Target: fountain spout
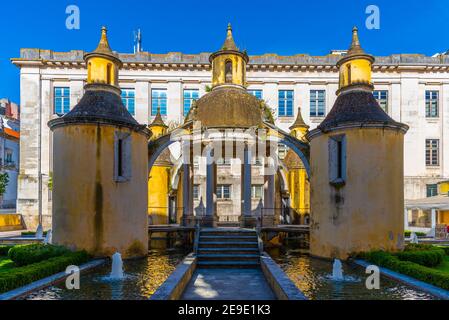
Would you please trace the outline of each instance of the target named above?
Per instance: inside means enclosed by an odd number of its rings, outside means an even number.
[[[110,279],[116,280],[120,280],[124,278],[123,265],[123,263],[121,255],[119,252],[116,252],[112,257],[112,269],[110,275]]]
[[[418,244],[419,242],[417,235],[415,232],[412,232],[411,236],[410,243],[414,244]]]
[[[343,274],[343,270],[341,261],[339,259],[335,259],[333,265],[332,280],[336,281],[340,281],[344,280]]]
[[[44,240],[44,244],[51,244],[52,242],[52,230],[50,230],[52,229],[48,230]]]

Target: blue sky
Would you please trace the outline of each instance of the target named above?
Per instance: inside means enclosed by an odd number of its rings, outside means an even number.
[[[76,49],[89,51],[94,49],[99,39],[99,30],[102,25],[108,26],[110,43],[114,50],[121,52],[132,52],[132,31],[138,28],[142,29],[144,50],[155,53],[178,51],[185,53],[212,52],[220,47],[224,39],[227,22],[232,23],[237,44],[242,49],[247,49],[249,54],[276,53],[282,55],[305,53],[313,55],[325,55],[332,49],[346,49],[350,41],[352,25],[357,25],[360,29],[361,42],[366,51],[375,55],[388,55],[396,53],[420,53],[429,55],[449,50],[449,0],[403,1],[370,0],[341,0],[301,1],[267,0],[249,1],[242,0],[210,1],[183,0],[147,1],[86,0],[56,1],[43,0],[39,1],[22,0],[18,1],[2,1],[0,5],[2,16],[0,22],[0,97],[7,97],[16,102],[20,102],[19,81],[19,70],[10,63],[10,58],[19,56],[20,48],[38,48],[65,51]],[[81,30],[69,30],[65,28],[66,6],[74,4],[80,8]],[[366,8],[370,4],[378,5],[381,14],[379,30],[369,30],[365,28]]]

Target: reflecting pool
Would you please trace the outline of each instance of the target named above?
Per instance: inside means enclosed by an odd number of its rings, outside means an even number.
[[[90,272],[81,275],[80,290],[68,290],[65,286],[65,281],[57,285],[38,291],[24,298],[28,300],[141,300],[148,299],[169,276],[188,253],[189,252],[179,249],[155,249],[149,251],[149,256],[143,259],[127,260],[123,263],[125,276],[123,280],[118,281],[114,280],[107,280],[111,271],[111,263],[107,263],[103,266],[97,268]]]
[[[393,280],[385,277],[380,277],[380,290],[368,290],[364,284],[368,275],[362,268],[343,263],[343,274],[348,281],[336,281],[332,280],[333,262],[310,257],[299,250],[284,248],[273,248],[266,250],[270,255],[280,266],[287,275],[308,298],[314,300],[427,300],[436,299],[435,297]]]

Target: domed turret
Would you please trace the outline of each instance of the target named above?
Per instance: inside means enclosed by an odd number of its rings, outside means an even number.
[[[403,223],[404,197],[403,155],[404,143],[404,135],[408,129],[407,125],[396,122],[383,111],[372,94],[371,69],[374,58],[364,52],[360,45],[356,28],[354,28],[352,43],[347,55],[340,60],[337,65],[340,69],[340,83],[335,104],[323,122],[307,135],[311,145],[311,190],[311,206],[312,210],[310,248],[311,254],[323,257],[345,259],[352,253],[379,249],[393,251],[402,249],[404,227]]]
[[[211,92],[205,95],[196,102],[193,118],[197,121],[201,121],[202,126],[207,127],[231,127],[247,128],[261,125],[262,121],[262,117],[261,102],[255,97],[247,92],[245,88],[246,78],[246,65],[249,59],[246,53],[240,51],[235,44],[232,33],[232,29],[229,24],[227,31],[227,36],[224,44],[221,49],[210,56],[210,60],[212,64],[212,82],[213,88]]]

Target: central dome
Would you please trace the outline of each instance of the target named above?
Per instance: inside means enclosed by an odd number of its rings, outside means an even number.
[[[261,103],[256,97],[248,93],[242,88],[227,86],[221,86],[215,88],[209,93],[205,95],[196,102],[196,120],[201,122],[201,126],[208,127],[222,128],[226,127],[245,128],[259,126],[263,123],[262,116]]]

